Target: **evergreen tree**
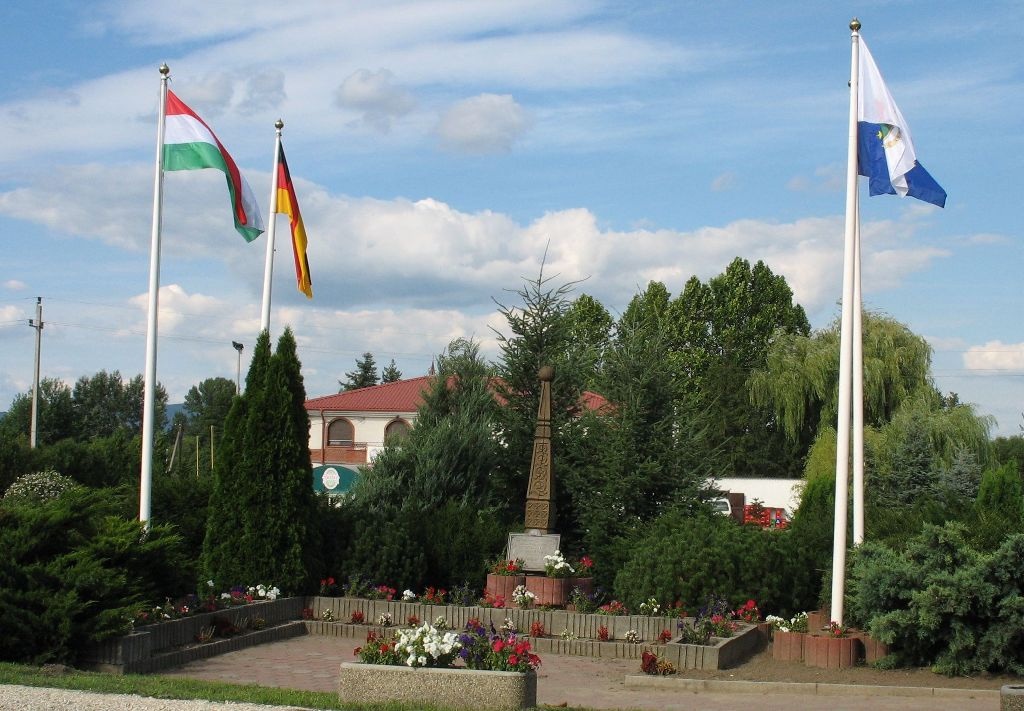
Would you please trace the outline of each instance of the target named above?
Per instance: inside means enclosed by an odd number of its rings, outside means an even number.
[[[347,381],[339,381],[340,391],[345,391],[367,387],[374,386],[379,383],[375,360],[371,352],[365,352],[362,357],[356,360],[356,366],[355,370],[345,373]]]
[[[221,588],[241,584],[257,584],[250,576],[250,569],[243,549],[247,518],[245,510],[251,488],[263,484],[258,480],[259,458],[246,451],[248,414],[259,392],[264,388],[271,357],[269,333],[264,330],[258,338],[247,375],[245,392],[239,397],[235,398],[225,420],[219,455],[215,465],[213,490],[209,502],[209,512],[203,548],[203,577],[214,580]]]
[[[515,292],[522,302],[518,307],[498,304],[499,312],[505,319],[511,334],[497,333],[501,356],[497,369],[500,378],[495,387],[505,404],[498,412],[498,437],[505,444],[507,456],[494,475],[511,521],[523,515],[540,393],[539,369],[548,364],[554,368],[554,379],[551,384],[552,461],[555,485],[557,528],[565,531],[572,522],[571,499],[561,482],[568,463],[563,455],[570,421],[581,412],[581,397],[588,374],[583,355],[574,345],[572,338],[572,323],[567,314],[570,304],[569,296],[574,283],[552,286],[552,278],[543,276],[543,268],[536,279],[526,281],[523,287]]]
[[[397,367],[393,357],[387,366],[382,370],[381,377],[381,383],[384,384],[395,382],[401,380],[402,376],[402,372]]]

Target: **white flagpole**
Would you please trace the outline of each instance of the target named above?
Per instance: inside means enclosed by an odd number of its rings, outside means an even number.
[[[856,200],[854,279],[853,352],[852,374],[853,378],[853,430],[852,434],[853,448],[852,454],[853,508],[853,542],[856,547],[862,544],[864,539],[864,422],[863,399],[863,342],[861,238],[858,193]]]
[[[155,407],[158,317],[158,304],[163,181],[163,156],[167,87],[169,68],[165,63],[159,67],[161,78],[159,101],[151,241],[145,374],[144,379],[144,396],[140,486],[139,519],[148,530],[150,518]]]
[[[269,216],[266,234],[267,238],[267,244],[262,306],[261,330],[269,333],[273,267],[275,243],[279,158],[280,154],[282,130],[284,123],[279,118],[275,123],[276,132],[270,197],[269,202]]]
[[[855,18],[850,22],[851,36],[851,66],[846,211],[844,238],[844,266],[841,329],[836,465],[833,557],[831,593],[831,620],[842,625],[845,588],[845,569],[847,538],[847,514],[851,418],[852,354],[851,338],[853,329],[855,238],[857,198],[857,146],[859,34],[860,22]]]

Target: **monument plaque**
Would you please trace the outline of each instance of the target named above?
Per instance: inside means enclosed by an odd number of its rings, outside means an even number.
[[[510,533],[508,539],[508,558],[512,560],[520,559],[524,561],[524,570],[530,572],[543,572],[545,565],[544,556],[551,555],[560,549],[560,534],[524,533]]]

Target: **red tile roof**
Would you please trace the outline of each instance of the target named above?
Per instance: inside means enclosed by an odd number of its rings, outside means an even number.
[[[416,412],[423,399],[422,394],[429,386],[434,376],[427,375],[359,389],[351,390],[307,400],[304,407],[309,411],[374,412]],[[581,396],[581,404],[589,410],[602,410],[610,405],[602,395],[586,390]]]
[[[305,409],[318,411],[323,410],[351,412],[416,412],[423,399],[422,394],[428,387],[433,376],[428,375],[369,387],[346,391],[331,395],[310,399],[305,402]]]

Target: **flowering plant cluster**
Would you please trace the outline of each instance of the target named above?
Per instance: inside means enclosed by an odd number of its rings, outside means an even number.
[[[351,612],[350,619],[350,624],[363,624],[365,620],[365,616],[362,610],[355,610]]]
[[[846,637],[848,633],[848,628],[838,622],[832,621],[829,627],[829,637],[838,638]]]
[[[582,578],[591,575],[594,564],[593,560],[587,555],[582,555],[576,566],[576,570],[580,573]]]
[[[777,616],[771,615],[766,616],[766,622],[770,623],[777,630],[784,632],[808,632],[808,627],[807,616],[806,612],[799,612],[792,618],[788,620]]]
[[[421,622],[420,618],[414,614],[412,614],[407,617],[407,626],[415,628],[420,626]]]
[[[445,616],[441,615],[435,619],[434,623],[434,627],[439,630],[445,630],[449,628],[448,620]]]
[[[672,636],[671,631],[667,629],[663,629],[661,633],[659,633],[658,639],[659,643],[663,644],[667,644],[671,640]]]
[[[627,643],[634,644],[639,644],[641,640],[637,631],[633,629],[629,629],[626,633],[624,638]]]
[[[540,658],[531,651],[529,639],[519,639],[514,632],[497,632],[492,625],[489,632],[475,620],[470,620],[464,632],[459,635],[461,648],[458,654],[465,662],[468,668],[487,670],[525,672],[535,669],[541,662]]]
[[[12,482],[1,498],[8,502],[44,502],[55,500],[68,489],[78,485],[75,480],[51,469],[22,475]]]
[[[682,634],[683,643],[707,645],[711,637],[731,637],[738,628],[738,623],[730,619],[730,615],[728,602],[723,598],[711,594],[704,607],[700,609],[692,626],[688,625],[681,620],[678,624]]]
[[[530,637],[542,637],[546,636],[546,632],[544,624],[540,620],[536,620],[531,623],[530,630]]]
[[[574,568],[562,555],[557,549],[554,554],[544,556],[544,563],[546,577],[559,578],[570,577],[574,575]]]
[[[733,612],[733,618],[752,624],[761,621],[761,614],[755,601],[750,598],[744,605]]]
[[[368,664],[401,665],[399,655],[393,642],[371,630],[367,634],[365,645],[355,648],[353,653],[359,657],[361,662]]]
[[[669,675],[674,674],[678,671],[672,663],[661,659],[655,654],[649,651],[643,651],[641,658],[641,670],[645,673],[651,675]]]
[[[598,628],[598,637],[599,641],[605,642],[609,640],[609,631],[607,627],[603,625]]]
[[[423,595],[419,596],[419,601],[424,604],[439,605],[443,605],[447,604],[447,600],[448,591],[442,588],[427,587]]]
[[[489,591],[485,589],[483,598],[477,602],[478,606],[488,608],[503,608],[506,606],[506,602],[503,596],[493,594]]]
[[[516,606],[523,609],[530,608],[536,600],[536,595],[527,589],[525,585],[519,585],[513,590],[512,599]]]
[[[688,616],[686,605],[681,600],[677,600],[669,609],[668,611],[670,615],[675,617],[684,618]]]
[[[590,593],[586,593],[578,586],[574,586],[571,591],[569,597],[569,603],[573,605],[576,612],[586,614],[590,614],[596,612],[599,602],[604,598],[604,592],[599,587]]]
[[[612,601],[599,607],[596,614],[611,615],[628,615],[629,613],[625,605],[621,602],[613,599]]]
[[[327,596],[334,597],[339,594],[339,587],[333,577],[328,577],[320,580],[319,596]]]
[[[656,598],[652,597],[639,605],[638,614],[645,616],[655,616],[661,614],[661,608],[660,604]]]
[[[280,594],[280,590],[275,586],[258,585],[254,586],[237,586],[228,591],[217,595],[212,592],[215,586],[213,580],[207,580],[206,585],[209,592],[202,597],[192,593],[176,601],[166,598],[164,604],[155,606],[147,610],[138,610],[132,620],[133,626],[144,625],[191,616],[197,614],[217,611],[223,609],[247,604],[260,600],[275,600]]]
[[[492,574],[502,576],[512,576],[522,574],[525,563],[522,559],[509,560],[500,557],[491,563],[490,572]]]
[[[395,650],[408,667],[446,667],[451,665],[461,646],[458,636],[452,632],[441,632],[429,624],[424,624],[416,628],[399,630],[394,643]]]
[[[377,626],[388,627],[393,624],[393,619],[391,613],[383,612],[378,616],[377,621]]]
[[[411,589],[405,589],[402,594],[402,602],[408,602],[416,600],[417,596]]]
[[[389,601],[393,600],[397,592],[397,589],[384,585],[379,585],[371,590],[369,596],[372,599],[383,599]]]

